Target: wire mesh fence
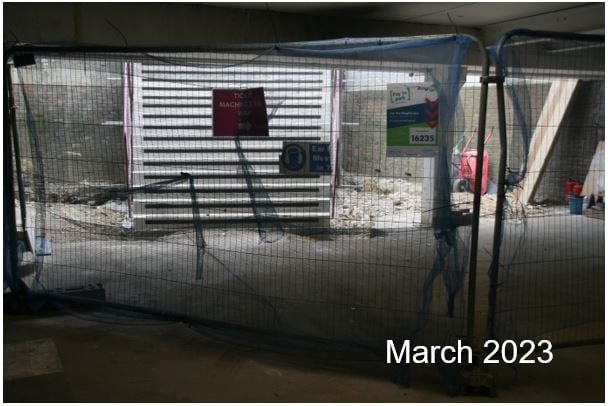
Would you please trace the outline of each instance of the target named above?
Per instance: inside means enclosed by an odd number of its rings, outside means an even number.
[[[604,212],[603,199],[605,190],[603,157],[604,131],[604,38],[521,31],[504,34],[495,48],[497,73],[505,77],[506,106],[505,139],[507,146],[506,165],[504,169],[506,196],[502,222],[498,219],[497,228],[502,227],[495,237],[494,263],[490,270],[490,335],[499,338],[550,338],[557,344],[577,343],[604,338],[604,269],[605,265]]]
[[[497,217],[490,275],[488,336],[500,339],[550,338],[561,344],[603,338],[604,263],[603,180],[604,79],[603,44],[588,36],[559,36],[523,31],[507,34],[492,51],[498,74],[506,79],[486,116],[487,75],[484,50],[470,37],[461,35],[424,38],[346,40],[245,47],[114,49],[22,46],[14,49],[8,62],[13,158],[18,271],[33,298],[80,302],[190,321],[198,325],[229,331],[247,341],[255,334],[371,350],[384,359],[386,340],[412,340],[413,344],[448,344],[473,332],[473,323],[486,328],[472,304],[486,293],[486,280],[475,281],[479,219]]]
[[[480,65],[465,65],[464,59],[481,53],[465,35],[422,39],[309,43],[267,47],[119,52],[20,48],[9,63],[14,103],[15,187],[21,198],[16,202],[18,231],[22,232],[20,269],[33,293],[97,302],[273,334],[384,349],[387,337],[423,343],[447,343],[463,335],[465,284],[471,235],[472,187],[452,194],[453,174],[452,146],[477,134],[478,110],[463,108],[463,99],[479,93],[479,86],[467,86],[468,72],[479,74]],[[304,157],[292,151],[317,145],[303,171]],[[217,118],[235,113],[234,130],[220,130],[232,118]],[[221,104],[226,94],[236,97]]]

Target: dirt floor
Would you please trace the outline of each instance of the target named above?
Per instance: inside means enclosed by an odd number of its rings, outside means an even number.
[[[422,185],[418,182],[411,182],[405,179],[394,178],[357,177],[349,176],[349,181],[342,187],[338,189],[335,198],[335,212],[331,221],[332,229],[384,229],[410,227],[417,227],[421,226],[422,198]],[[126,200],[107,200],[83,199],[77,203],[72,202],[73,195],[67,195],[60,201],[49,201],[43,205],[27,202],[27,213],[45,212],[44,223],[53,236],[55,242],[80,241],[84,231],[95,232],[99,235],[129,237],[141,237],[141,230],[133,230],[133,221],[128,217],[129,206]],[[518,217],[524,209],[527,218],[567,214],[568,207],[544,204],[529,204],[522,206],[516,202],[513,195],[509,193],[507,197],[508,202],[505,216]],[[468,210],[472,213],[473,203],[473,194],[466,192],[451,192],[452,206],[455,210]],[[496,195],[482,195],[480,217],[489,218],[494,217],[496,206]]]

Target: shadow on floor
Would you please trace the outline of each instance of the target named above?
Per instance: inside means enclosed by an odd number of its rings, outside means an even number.
[[[56,348],[62,371],[4,381],[4,400],[10,402],[46,402],[50,401],[81,402],[223,402],[376,402],[525,401],[531,402],[604,401],[604,346],[592,346],[556,351],[554,362],[548,365],[519,366],[516,373],[508,367],[495,370],[498,386],[498,398],[446,396],[440,377],[435,368],[425,367],[414,370],[411,387],[405,388],[390,381],[390,372],[385,365],[368,361],[349,361],[273,352],[212,340],[181,324],[142,327],[110,325],[85,321],[61,314],[54,313],[43,316],[4,315],[5,355],[8,347],[33,340],[51,340]]]

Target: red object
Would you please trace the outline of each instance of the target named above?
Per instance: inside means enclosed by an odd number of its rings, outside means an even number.
[[[576,182],[575,182],[570,179],[568,179],[565,184],[566,191],[566,195],[568,195],[572,193],[572,188]]]
[[[458,168],[458,179],[467,179],[470,185],[470,189],[473,193],[475,189],[476,167],[477,163],[477,150],[470,150],[469,146],[477,130],[475,129],[465,145],[460,155],[460,164]],[[481,192],[482,195],[487,192],[488,177],[489,155],[484,149],[482,167]],[[484,146],[493,135],[493,126],[484,138]]]
[[[477,150],[466,150],[461,153],[461,160],[459,170],[459,178],[464,179],[468,179],[470,183],[472,191],[475,191],[475,185],[477,158]],[[481,195],[485,194],[487,190],[488,176],[489,154],[484,149],[482,167],[482,172]]]
[[[565,186],[566,198],[566,203],[569,203],[569,195],[578,196],[581,194],[583,186],[584,185],[580,183],[569,179],[566,182]]]
[[[566,203],[569,203],[569,197],[572,193],[572,189],[575,183],[575,182],[569,179],[568,179],[565,184],[565,191],[566,199]]]
[[[215,89],[212,91],[213,119],[213,136],[269,136],[267,112],[263,88],[253,88],[251,89]]]

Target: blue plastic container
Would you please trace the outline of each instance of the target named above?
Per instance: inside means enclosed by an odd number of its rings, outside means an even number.
[[[584,197],[582,196],[578,196],[570,195],[569,198],[569,202],[570,214],[581,215],[583,214],[583,203]]]

